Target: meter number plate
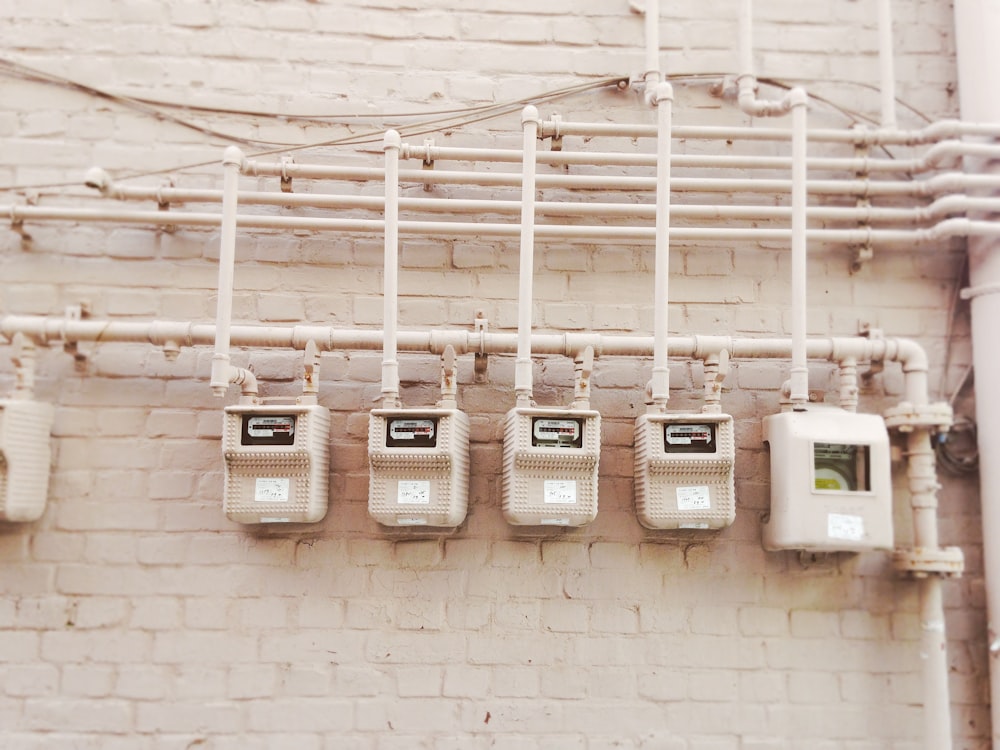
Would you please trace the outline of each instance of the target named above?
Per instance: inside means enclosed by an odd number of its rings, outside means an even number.
[[[241,444],[246,446],[263,445],[282,445],[289,446],[294,444],[295,436],[296,416],[292,414],[253,415],[245,414],[242,421]]]

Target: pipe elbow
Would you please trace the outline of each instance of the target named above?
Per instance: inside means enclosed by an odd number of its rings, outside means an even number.
[[[666,101],[673,102],[673,87],[669,82],[661,81],[654,86],[651,95],[651,104],[658,105],[662,102]]]
[[[804,89],[800,87],[792,87],[787,93],[783,100],[787,102],[788,109],[808,105],[808,95]]]
[[[523,108],[522,113],[521,122],[522,126],[526,125],[533,122],[536,126],[540,125],[540,118],[538,109],[533,105],[528,105]]]
[[[112,181],[109,174],[103,168],[94,166],[87,170],[84,179],[85,186],[97,190],[103,194],[107,194],[112,185]]]
[[[396,149],[400,149],[401,145],[401,137],[398,131],[391,129],[386,131],[383,142],[383,150]]]
[[[246,161],[246,160],[242,150],[235,146],[228,146],[224,152],[222,162],[224,166],[238,166],[242,172]]]
[[[897,351],[894,359],[900,362],[904,373],[919,372],[927,372],[929,368],[928,358],[925,349],[918,343],[910,339],[896,339],[895,342]]]

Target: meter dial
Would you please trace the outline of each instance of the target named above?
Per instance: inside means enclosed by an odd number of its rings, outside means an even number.
[[[387,425],[386,440],[386,447],[436,447],[437,427],[437,419],[431,418],[390,418]]]
[[[296,416],[288,414],[280,415],[252,415],[248,414],[243,416],[241,440],[241,445],[294,445]]]
[[[716,453],[715,425],[708,423],[697,424],[679,423],[666,423],[664,427],[664,453]]]
[[[547,418],[537,417],[532,419],[532,445],[539,447],[582,447],[582,439],[583,427],[582,420],[573,418]]]

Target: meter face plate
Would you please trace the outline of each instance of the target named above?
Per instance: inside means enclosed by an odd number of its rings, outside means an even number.
[[[709,423],[694,424],[690,423],[665,423],[663,428],[664,452],[669,454],[682,453],[716,453],[716,425]]]
[[[818,443],[813,443],[814,475],[814,489],[821,491],[850,492],[864,492],[870,490],[869,461],[869,446],[865,445],[832,443]]]
[[[532,422],[532,445],[538,447],[570,447],[581,448],[583,443],[583,420],[575,418],[559,418],[533,417]]]
[[[293,445],[295,437],[296,414],[278,414],[260,415],[244,414],[242,421],[241,445]]]
[[[434,418],[387,418],[386,447],[403,447],[426,448],[436,446],[438,420]]]

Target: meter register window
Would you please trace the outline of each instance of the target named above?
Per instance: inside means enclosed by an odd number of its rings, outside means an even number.
[[[578,448],[582,447],[583,433],[583,420],[576,418],[556,418],[534,417],[532,421],[532,446],[539,447],[571,447]]]
[[[851,492],[867,492],[871,490],[870,471],[870,446],[866,445],[831,443],[813,443],[814,489],[820,491]]]
[[[700,424],[668,423],[663,426],[664,453],[717,453],[715,424]]]
[[[432,448],[436,446],[437,428],[438,422],[437,418],[397,418],[388,420],[386,435],[386,447]]]
[[[283,415],[244,415],[242,420],[241,445],[247,446],[264,445],[280,445],[289,446],[294,445],[296,420],[296,416],[291,414]]]

